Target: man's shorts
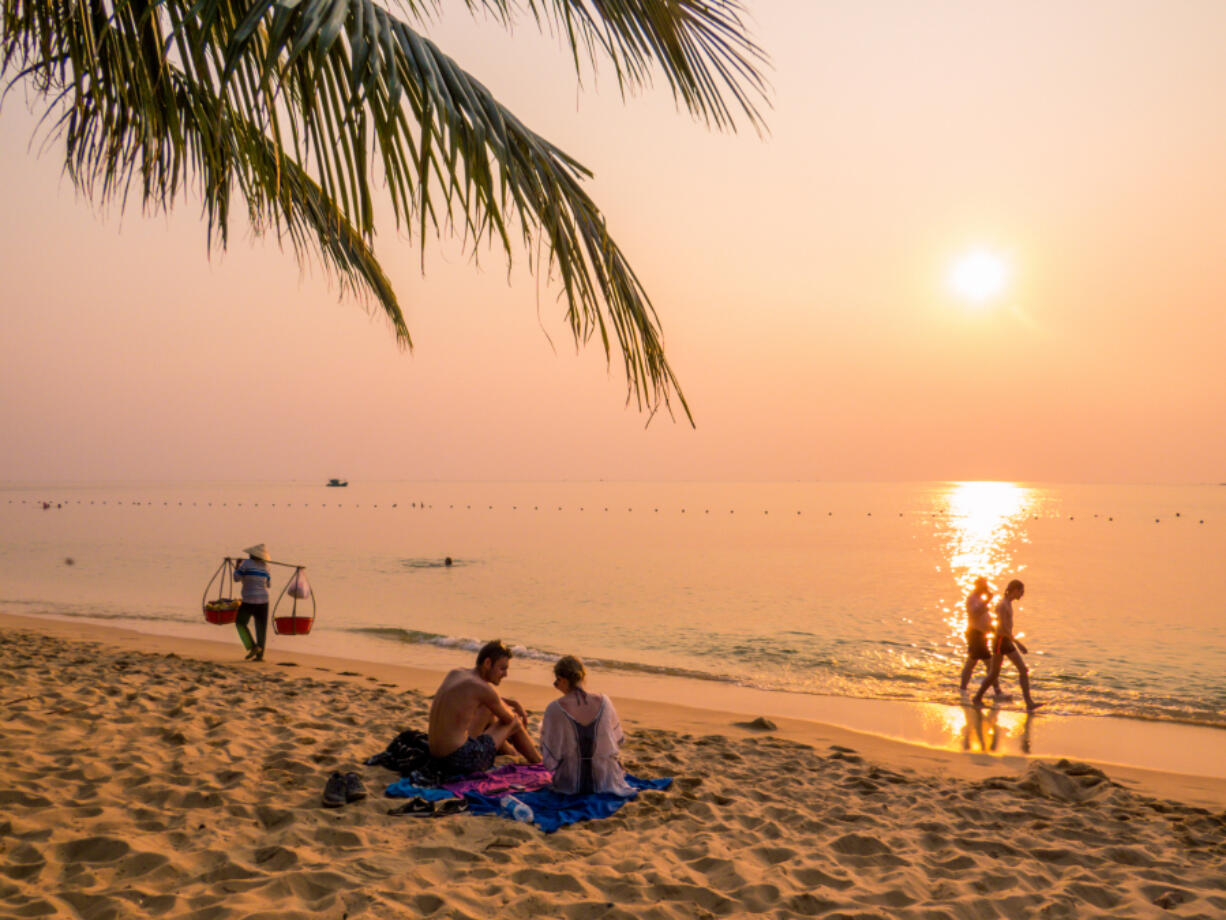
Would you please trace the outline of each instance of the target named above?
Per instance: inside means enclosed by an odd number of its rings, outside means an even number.
[[[992,656],[988,643],[986,633],[976,629],[968,629],[966,633],[967,647],[967,656],[973,660],[989,660]]]
[[[1003,656],[1010,654],[1016,650],[1015,644],[1011,637],[1007,636],[998,636],[995,640],[995,652]]]
[[[492,767],[498,750],[493,739],[489,734],[483,734],[475,738],[470,738],[460,747],[444,757],[435,758],[435,765],[442,776],[446,779],[458,778],[486,771]]]

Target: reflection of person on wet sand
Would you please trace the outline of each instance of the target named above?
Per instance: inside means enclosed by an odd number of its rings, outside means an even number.
[[[978,740],[978,751],[985,753],[996,753],[1000,744],[1002,728],[998,723],[1000,710],[993,708],[985,714],[982,710],[964,705],[963,709],[965,720],[962,735],[962,750],[967,751],[974,751],[974,741]],[[1027,712],[1023,720],[1019,742],[1021,753],[1031,754],[1031,727],[1033,712]]]
[[[971,678],[978,662],[984,660],[986,668],[990,671],[992,654],[987,640],[992,627],[992,619],[988,605],[993,595],[986,578],[978,576],[971,592],[966,599],[967,621],[966,639],[967,643],[967,652],[960,679],[960,690],[966,693]],[[994,684],[994,692],[998,698],[1003,698],[998,676]]]
[[[973,706],[981,706],[983,697],[988,687],[998,680],[1004,657],[1008,657],[1018,672],[1019,680],[1027,710],[1032,712],[1042,704],[1035,703],[1031,695],[1028,668],[1022,655],[1027,649],[1014,635],[1013,601],[1020,599],[1024,594],[1024,584],[1015,578],[1008,585],[1004,595],[996,607],[997,631],[990,668],[974,698]]]
[[[983,715],[982,711],[969,707],[963,707],[964,721],[962,736],[962,751],[974,751],[973,741],[977,739],[979,751],[986,752],[986,744],[984,736]]]
[[[996,723],[997,709],[989,710],[986,721],[984,711],[971,707],[963,707],[965,721],[962,738],[962,747],[964,751],[975,751],[974,741],[978,742],[978,751],[985,753],[996,750],[998,728]]]
[[[445,777],[457,777],[488,770],[498,753],[514,754],[517,750],[529,763],[540,763],[541,757],[527,731],[527,716],[522,706],[514,700],[501,698],[495,688],[507,674],[512,652],[497,639],[484,645],[479,652],[476,667],[471,669],[456,669],[448,673],[435,694],[429,715],[429,751]]]

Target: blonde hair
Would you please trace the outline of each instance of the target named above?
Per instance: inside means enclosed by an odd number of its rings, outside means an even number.
[[[567,655],[561,658],[555,663],[554,670],[555,678],[561,678],[566,680],[572,689],[576,687],[586,679],[586,672],[583,662],[577,656]]]

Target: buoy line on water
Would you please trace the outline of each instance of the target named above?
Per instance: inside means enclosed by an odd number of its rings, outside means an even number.
[[[27,504],[42,510],[61,510],[64,506],[74,504],[73,500],[15,499],[9,498],[8,504]],[[1054,513],[1046,516],[1032,515],[1031,521],[1060,519],[1075,523],[1076,515],[1069,515],[1066,520],[1063,515]],[[910,516],[918,518],[933,517],[945,514],[945,508],[934,511],[911,512]],[[346,506],[342,503],[318,503],[319,508],[363,508],[361,502]],[[125,504],[135,507],[156,507],[156,500],[137,501],[129,499]],[[424,502],[413,502],[408,506],[415,510],[434,510],[435,506]],[[1115,516],[1093,513],[1093,519],[1111,523],[1115,522]],[[229,502],[216,503],[209,501],[202,506],[229,508]],[[89,500],[89,505],[108,505],[109,500]],[[1173,512],[1173,519],[1184,520],[1181,512]],[[112,503],[116,508],[125,505],[123,500],[116,500]],[[384,508],[399,509],[400,503],[392,503]],[[499,511],[495,505],[487,505],[486,511]],[[282,508],[295,508],[294,503],[283,503]],[[908,513],[899,511],[896,515],[900,518],[908,517]],[[1163,518],[1159,516],[1152,519],[1155,524],[1162,523]],[[171,508],[169,501],[161,501],[161,507]],[[559,504],[555,511],[566,512],[565,506]],[[312,503],[304,502],[297,507],[310,508]],[[587,506],[578,506],[574,511],[585,512]],[[804,509],[797,509],[794,514],[803,517]],[[680,507],[678,513],[687,514],[687,507]],[[770,509],[762,509],[763,516],[770,516]],[[192,502],[190,508],[203,507],[197,502]],[[836,512],[828,510],[825,515],[832,518]],[[369,507],[373,510],[381,506],[373,502]],[[455,503],[447,505],[447,510],[455,510]],[[518,505],[510,505],[510,511],[518,511]],[[873,517],[873,511],[865,511],[865,517]],[[1206,519],[1196,519],[1199,525],[1206,524]],[[175,507],[185,507],[185,503],[179,500]],[[243,508],[245,503],[237,502],[234,507]],[[251,503],[251,508],[259,508],[261,503]],[[271,502],[266,507],[277,508],[277,503]],[[466,504],[463,510],[472,510],[472,504]],[[626,513],[633,513],[634,507],[626,507]],[[652,507],[653,513],[660,513],[660,507]],[[729,515],[735,515],[737,509],[728,509]],[[533,511],[540,511],[540,505],[533,505]],[[604,506],[602,510],[609,513],[610,507]],[[711,510],[707,508],[702,513],[709,515]],[[76,499],[75,504],[82,505],[82,500]]]

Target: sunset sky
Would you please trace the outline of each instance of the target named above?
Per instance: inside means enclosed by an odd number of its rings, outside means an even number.
[[[579,88],[567,52],[524,19],[510,35],[455,8],[427,33],[531,126],[596,172],[589,189],[657,305],[671,358],[698,426],[628,408],[617,354],[608,368],[597,344],[575,353],[554,290],[533,280],[521,255],[508,275],[501,251],[485,251],[476,270],[456,242],[430,241],[423,276],[416,241],[396,232],[389,213],[375,246],[404,304],[417,349],[400,353],[385,322],[339,294],[318,268],[301,273],[291,254],[235,225],[229,251],[209,258],[197,199],[182,200],[170,218],[99,212],[62,177],[62,147],[30,150],[34,121],[17,89],[0,112],[0,271],[4,325],[0,343],[0,481],[195,479],[550,479],[849,480],[993,479],[1070,482],[1218,482],[1226,479],[1226,118],[1226,3],[1202,2],[884,2],[869,0],[748,0],[754,36],[772,57],[769,135],[713,133],[678,112],[665,84],[622,102],[608,68]],[[977,252],[978,274],[1000,290],[978,298],[953,284],[959,261]]]

